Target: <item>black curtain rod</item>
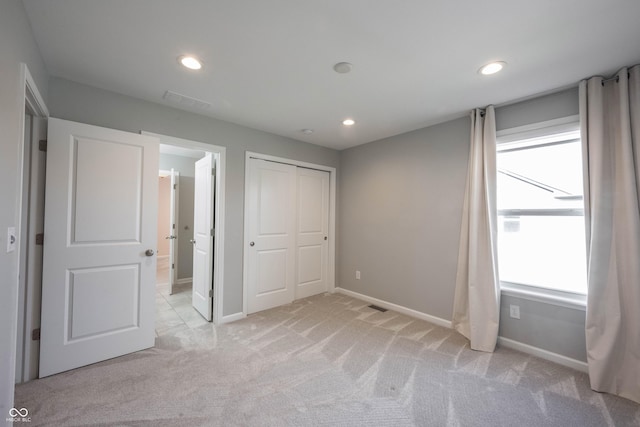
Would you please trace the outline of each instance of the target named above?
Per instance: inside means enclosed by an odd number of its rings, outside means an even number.
[[[618,83],[620,78],[619,73],[618,74],[612,77],[607,79],[603,79],[601,83],[604,86],[605,83],[610,81],[614,81],[614,79],[616,83]],[[627,72],[627,77],[630,78],[630,72]]]

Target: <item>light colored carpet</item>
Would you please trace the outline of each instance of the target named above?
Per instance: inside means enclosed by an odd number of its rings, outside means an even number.
[[[292,304],[253,315],[241,321],[217,327],[209,324],[194,328],[179,328],[172,334],[158,336],[155,348],[18,386],[16,392],[16,406],[28,408],[33,425],[212,426],[549,426],[640,426],[640,405],[614,396],[592,392],[585,374],[507,349],[500,349],[492,354],[471,351],[465,339],[453,331],[389,311],[384,314],[369,308],[365,302],[337,294],[311,297]]]

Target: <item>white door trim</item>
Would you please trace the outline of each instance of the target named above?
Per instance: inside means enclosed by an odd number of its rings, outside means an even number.
[[[223,324],[224,271],[224,255],[225,223],[225,186],[226,164],[226,147],[169,136],[145,131],[141,131],[142,134],[158,137],[161,144],[171,145],[203,151],[212,153],[216,159],[215,196],[214,216],[215,220],[214,259],[214,275],[213,296],[214,300],[213,307],[213,324]]]
[[[48,118],[49,112],[37,86],[26,64],[20,63],[20,86],[23,91],[23,103],[20,107],[19,116],[19,122],[20,138],[18,146],[16,204],[16,232],[20,232],[23,228],[23,220],[29,221],[29,214],[25,212],[26,206],[23,206],[23,194],[30,191],[24,182],[25,162],[29,161],[29,157],[25,156],[25,149],[30,149],[30,141],[25,141],[24,127],[26,120],[25,110],[29,108],[33,113],[33,117]],[[40,310],[39,293],[27,292],[24,306],[19,308],[18,299],[15,299],[16,309],[16,315],[10,327],[16,330],[16,334],[22,334],[22,343],[31,343],[31,323],[27,322],[23,331],[17,331],[18,325],[18,316],[22,316],[26,319],[33,319],[33,312]],[[10,361],[12,376],[15,372],[15,364],[22,365],[22,378],[9,378],[10,386],[13,390],[15,381],[21,382],[37,378],[37,372],[32,371],[31,366],[37,366],[39,355],[37,351],[28,351],[22,354],[22,360],[16,360],[17,339],[9,344],[12,357]],[[26,257],[16,256],[15,277],[16,296],[20,285],[19,273],[22,269],[22,264],[26,262]],[[23,244],[29,247],[26,237],[17,235],[16,253],[21,254],[25,253],[22,248]]]
[[[336,168],[328,166],[301,161],[280,157],[254,152],[247,151],[245,154],[245,185],[244,190],[245,194],[244,203],[245,209],[249,205],[249,193],[248,189],[249,181],[249,173],[248,162],[250,158],[258,159],[282,163],[290,165],[330,172],[329,216],[329,221],[328,270],[328,284],[327,291],[331,293],[335,292],[335,257],[336,241],[335,237],[336,219]],[[249,232],[249,216],[245,210],[244,215],[243,262],[243,307],[242,318],[246,317],[248,312],[247,300],[248,292],[248,270]],[[233,316],[233,320],[237,320],[237,316]]]
[[[25,63],[21,63],[21,80],[24,84],[25,92],[24,97],[25,101],[25,105],[30,107],[38,117],[49,117],[49,112],[43,99],[36,85],[35,81],[31,75],[27,66]],[[23,113],[24,115],[24,108]]]

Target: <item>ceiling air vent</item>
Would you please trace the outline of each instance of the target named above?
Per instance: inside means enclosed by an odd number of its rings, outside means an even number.
[[[188,107],[202,109],[206,109],[212,105],[208,102],[191,97],[174,92],[170,91],[166,91],[163,97],[164,100],[180,104],[183,106]]]

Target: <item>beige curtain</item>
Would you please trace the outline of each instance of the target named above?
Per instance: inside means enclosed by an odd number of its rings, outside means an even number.
[[[469,163],[462,222],[452,324],[455,329],[469,339],[472,350],[494,352],[498,334],[499,322],[499,302],[500,298],[497,259],[496,162],[496,141],[495,114],[493,106],[489,106],[484,113],[476,108],[471,114],[471,139]]]
[[[616,394],[640,403],[640,145],[640,66],[622,69],[615,79],[605,81],[599,76],[580,82],[580,109],[585,177],[585,213],[588,255],[588,288],[586,330],[587,354],[591,386],[594,390]]]

